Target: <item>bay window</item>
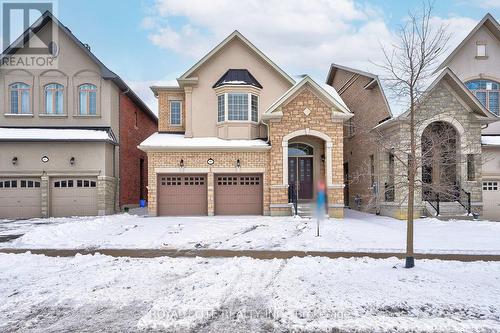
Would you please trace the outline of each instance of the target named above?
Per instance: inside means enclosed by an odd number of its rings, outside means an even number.
[[[250,93],[225,93],[217,96],[217,122],[232,121],[247,121],[258,122],[258,96]]]

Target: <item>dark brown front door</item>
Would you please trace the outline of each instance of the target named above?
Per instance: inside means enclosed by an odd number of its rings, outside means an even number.
[[[293,185],[298,194],[298,199],[313,199],[313,157],[290,157],[288,161],[289,181],[289,185]]]

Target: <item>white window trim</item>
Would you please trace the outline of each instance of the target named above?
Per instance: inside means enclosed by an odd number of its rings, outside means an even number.
[[[487,43],[485,42],[477,42],[476,45],[476,58],[483,59],[488,57],[487,47]],[[479,52],[479,47],[482,46],[484,47],[484,55],[480,55]]]
[[[175,127],[182,127],[183,118],[182,115],[182,106],[183,108],[182,101],[180,100],[169,100],[169,122],[170,126]],[[172,102],[174,102],[179,103],[180,107],[180,115],[179,120],[180,118],[180,123],[178,124],[173,124],[172,121]]]
[[[236,91],[234,92],[226,92],[222,94],[216,95],[219,96],[224,95],[224,121],[219,121],[218,114],[218,99],[217,102],[217,123],[220,124],[225,122],[238,123],[249,123],[258,124],[260,119],[259,111],[260,109],[260,95],[253,93],[247,93],[247,108],[248,106],[247,115],[247,120],[229,120],[228,99],[228,95],[233,93],[238,94],[245,94],[245,92],[240,92]],[[252,99],[252,95],[255,95],[257,98],[257,121],[253,121],[251,111]]]

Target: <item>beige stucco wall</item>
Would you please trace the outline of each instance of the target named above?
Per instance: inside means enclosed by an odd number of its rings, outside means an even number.
[[[483,179],[500,179],[500,147],[484,146],[482,147],[483,157],[483,163],[482,167]]]
[[[500,43],[485,26],[482,26],[464,45],[451,60],[448,65],[459,78],[464,82],[474,79],[480,78],[489,79],[500,82]],[[486,48],[487,58],[476,58],[476,46],[478,42],[487,44]],[[500,134],[500,122],[496,122],[488,126],[483,132],[483,134]]]
[[[81,173],[86,174],[94,174],[104,176],[113,176],[113,154],[114,146],[108,143],[96,142],[97,143],[74,142],[10,142],[8,143],[0,143],[0,150],[2,158],[0,160],[0,175],[25,174],[40,174],[44,172],[49,173],[71,174],[73,175]],[[40,160],[44,156],[49,157],[49,162],[44,163]],[[69,162],[71,157],[75,157],[75,163],[72,167]],[[12,164],[12,157],[17,157],[18,161],[16,165]]]
[[[0,74],[0,123],[4,126],[103,126],[112,128],[117,137],[119,133],[118,128],[119,90],[111,81],[102,79],[99,68],[66,34],[59,30],[59,43],[60,53],[57,59],[58,66],[57,70],[50,70],[32,69],[28,71],[21,69],[1,69]],[[10,96],[8,92],[8,85],[17,82],[21,82],[31,85],[31,105],[32,117],[4,115],[10,113]],[[44,116],[44,86],[50,83],[58,83],[64,85],[64,116]],[[98,90],[97,97],[97,116],[78,116],[78,86],[84,83],[91,83],[97,86]],[[46,27],[39,31],[41,35],[48,33]]]
[[[235,38],[225,46],[198,69],[189,76],[192,77],[198,77],[198,84],[193,88],[192,97],[192,135],[195,137],[217,136],[217,99],[215,91],[212,87],[217,80],[229,69],[247,69],[257,80],[263,87],[259,95],[259,113],[261,114],[274,102],[290,88],[291,84],[266,62],[257,55],[247,46],[237,38]],[[228,138],[232,138],[230,134]]]

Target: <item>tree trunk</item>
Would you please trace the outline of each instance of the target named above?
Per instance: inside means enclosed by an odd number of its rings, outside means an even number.
[[[414,104],[413,89],[410,89],[410,155],[408,161],[408,198],[407,221],[407,237],[406,260],[405,268],[410,268],[414,267],[414,242],[413,240],[414,232],[413,228],[414,224],[413,217],[414,219],[414,207],[415,185],[416,168],[415,167],[416,155],[415,128],[414,110],[415,106]]]

